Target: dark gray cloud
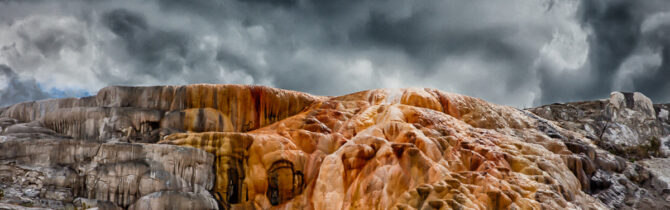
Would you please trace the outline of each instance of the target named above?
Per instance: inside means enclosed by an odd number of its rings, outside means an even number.
[[[110,11],[103,13],[100,20],[104,26],[112,32],[118,39],[114,43],[123,48],[125,53],[138,67],[141,71],[136,71],[131,75],[141,74],[143,73],[152,77],[163,80],[182,71],[182,64],[180,61],[184,60],[189,50],[190,41],[190,37],[179,32],[161,30],[149,26],[142,14],[125,9],[115,9]],[[100,72],[104,75],[107,72]]]
[[[23,79],[18,76],[13,70],[6,65],[0,63],[0,107],[3,107],[20,102],[32,100],[36,100],[48,98],[50,96],[40,89],[35,81],[31,79]]]
[[[588,63],[578,71],[572,72],[563,72],[557,71],[551,66],[544,66],[540,69],[541,75],[542,103],[549,103],[555,101],[580,100],[601,98],[608,92],[613,90],[636,91],[642,92],[658,102],[670,102],[670,88],[668,80],[670,73],[668,56],[670,41],[667,35],[669,28],[670,2],[665,1],[647,0],[639,1],[609,0],[585,1],[581,2],[577,16],[584,28],[590,30],[588,41]],[[655,24],[645,29],[645,24]]]
[[[657,68],[653,66],[647,69],[642,69],[643,72],[636,75],[631,79],[633,84],[631,89],[634,89],[643,92],[652,98],[662,101],[670,102],[670,17],[670,5],[666,2],[653,2],[645,5],[647,10],[656,11],[650,15],[641,15],[646,12],[638,12],[637,15],[647,17],[644,21],[641,28],[641,35],[638,41],[638,46],[650,49],[656,53],[660,59],[660,64]]]
[[[521,107],[555,102],[602,98],[614,90],[641,91],[658,101],[670,101],[668,79],[670,51],[668,35],[670,23],[669,2],[661,0],[628,1],[624,0],[567,0],[563,1],[541,0],[482,1],[478,0],[364,0],[356,1],[330,0],[195,0],[191,1],[153,0],[140,2],[127,0],[107,1],[0,1],[0,62],[20,71],[21,76],[33,79],[46,89],[83,89],[92,93],[105,85],[142,85],[208,83],[232,83],[257,84],[309,92],[321,95],[338,95],[360,90],[376,88],[429,87],[480,97],[493,102]]]

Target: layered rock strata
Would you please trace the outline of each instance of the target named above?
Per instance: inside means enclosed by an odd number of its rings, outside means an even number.
[[[613,93],[609,100],[551,105],[525,110],[492,104],[479,99],[430,89],[385,89],[364,91],[337,97],[323,97],[266,87],[233,85],[189,85],[185,86],[109,87],[100,90],[95,97],[55,99],[17,104],[0,110],[0,185],[3,189],[0,200],[6,206],[35,206],[55,208],[86,207],[144,209],[454,209],[608,209],[670,208],[668,173],[665,169],[668,128],[668,105],[655,105],[640,93]]]
[[[79,198],[97,199],[101,206],[124,208],[131,207],[139,199],[153,199],[155,204],[169,201],[172,197],[155,196],[151,194],[159,192],[190,193],[203,201],[211,210],[218,207],[208,191],[212,189],[215,178],[211,165],[214,159],[212,155],[198,149],[156,144],[135,144],[115,142],[111,143],[87,140],[77,140],[54,135],[44,128],[39,128],[42,133],[31,130],[16,132],[11,129],[18,125],[10,126],[0,138],[0,184],[3,192],[0,201],[4,200],[15,205],[42,206],[53,208],[67,208]],[[92,206],[89,201],[88,205],[81,205],[77,207]]]
[[[125,137],[124,141],[156,142],[162,133],[185,132],[226,131],[245,132],[265,126],[298,113],[320,98],[302,93],[256,86],[226,85],[190,85],[185,86],[122,87],[116,86],[101,89],[96,96],[80,98],[54,99],[22,103],[5,108],[0,116],[26,122],[39,121],[47,128],[75,138],[108,141],[114,139]]]
[[[468,207],[481,209],[512,208],[554,208],[603,207],[594,199],[583,192],[578,181],[561,158],[573,155],[560,141],[551,139],[535,128],[536,120],[516,109],[490,104],[478,99],[427,89],[410,89],[397,92],[386,90],[367,91],[320,101],[304,112],[273,124],[247,133],[219,132],[175,134],[166,137],[161,143],[195,146],[217,155],[217,198],[232,207],[252,204],[258,208],[278,207],[328,209],[332,207],[343,208],[454,208]]]

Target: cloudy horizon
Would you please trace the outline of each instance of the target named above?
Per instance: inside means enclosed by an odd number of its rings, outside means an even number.
[[[365,0],[352,2],[341,0],[154,0],[132,1],[63,0],[43,1],[0,0],[0,107],[24,101],[56,97],[76,97],[93,94],[103,87],[113,85],[173,85],[203,83],[253,84],[300,91],[318,95],[341,95],[367,89],[387,88],[428,87],[481,98],[495,103],[520,107],[527,107],[558,102],[589,100],[608,97],[611,91],[640,91],[657,103],[670,103],[670,7],[670,2],[661,0],[628,1],[624,0],[521,0],[499,1],[469,0]]]

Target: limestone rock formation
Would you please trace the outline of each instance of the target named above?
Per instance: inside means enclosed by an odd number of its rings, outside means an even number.
[[[597,101],[577,102],[561,104],[553,104],[528,110],[546,119],[553,120],[563,128],[580,134],[596,144],[596,147],[589,147],[586,154],[595,152],[593,156],[589,155],[581,162],[594,169],[578,173],[583,186],[588,186],[588,192],[612,208],[623,209],[651,209],[666,208],[670,203],[670,187],[663,181],[670,173],[664,170],[660,163],[668,163],[670,140],[670,128],[666,114],[667,104],[652,104],[651,100],[639,92],[631,93],[613,92],[609,98]]]
[[[532,112],[546,119],[557,121],[562,127],[579,133],[596,142],[602,148],[625,157],[640,159],[652,156],[666,156],[670,155],[658,150],[661,138],[666,131],[661,124],[662,117],[657,116],[656,111],[650,99],[640,93],[629,93],[613,92],[608,100],[604,100],[550,105],[531,109]]]
[[[211,198],[210,192],[215,178],[211,166],[214,160],[212,155],[197,149],[166,145],[150,144],[108,143],[97,141],[78,140],[40,133],[4,133],[0,138],[0,184],[3,194],[2,199],[12,204],[58,208],[64,208],[77,199],[82,198],[92,198],[96,202],[86,202],[78,207],[88,206],[127,207],[139,199],[143,199],[155,192],[181,192],[194,193],[193,197],[204,199]],[[166,201],[171,198],[151,195],[152,199],[162,199]]]
[[[525,110],[492,104],[480,99],[429,89],[384,89],[364,91],[336,97],[321,97],[298,92],[255,86],[231,85],[189,85],[185,86],[115,87],[102,88],[96,96],[26,102],[0,109],[0,208],[46,207],[51,208],[97,207],[103,209],[491,209],[609,209],[670,208],[670,172],[662,166],[670,163],[668,105],[654,104],[641,93],[614,93],[606,100],[551,105]]]

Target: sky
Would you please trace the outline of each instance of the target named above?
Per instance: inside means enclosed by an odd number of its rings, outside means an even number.
[[[173,85],[203,83],[253,84],[300,91],[318,95],[341,95],[368,89],[386,88],[428,87],[481,98],[491,102],[523,108],[551,103],[607,98],[612,91],[640,91],[657,103],[670,103],[670,1],[663,0],[338,0],[19,0],[0,0],[0,106],[45,98],[93,95],[102,87],[113,85]]]

